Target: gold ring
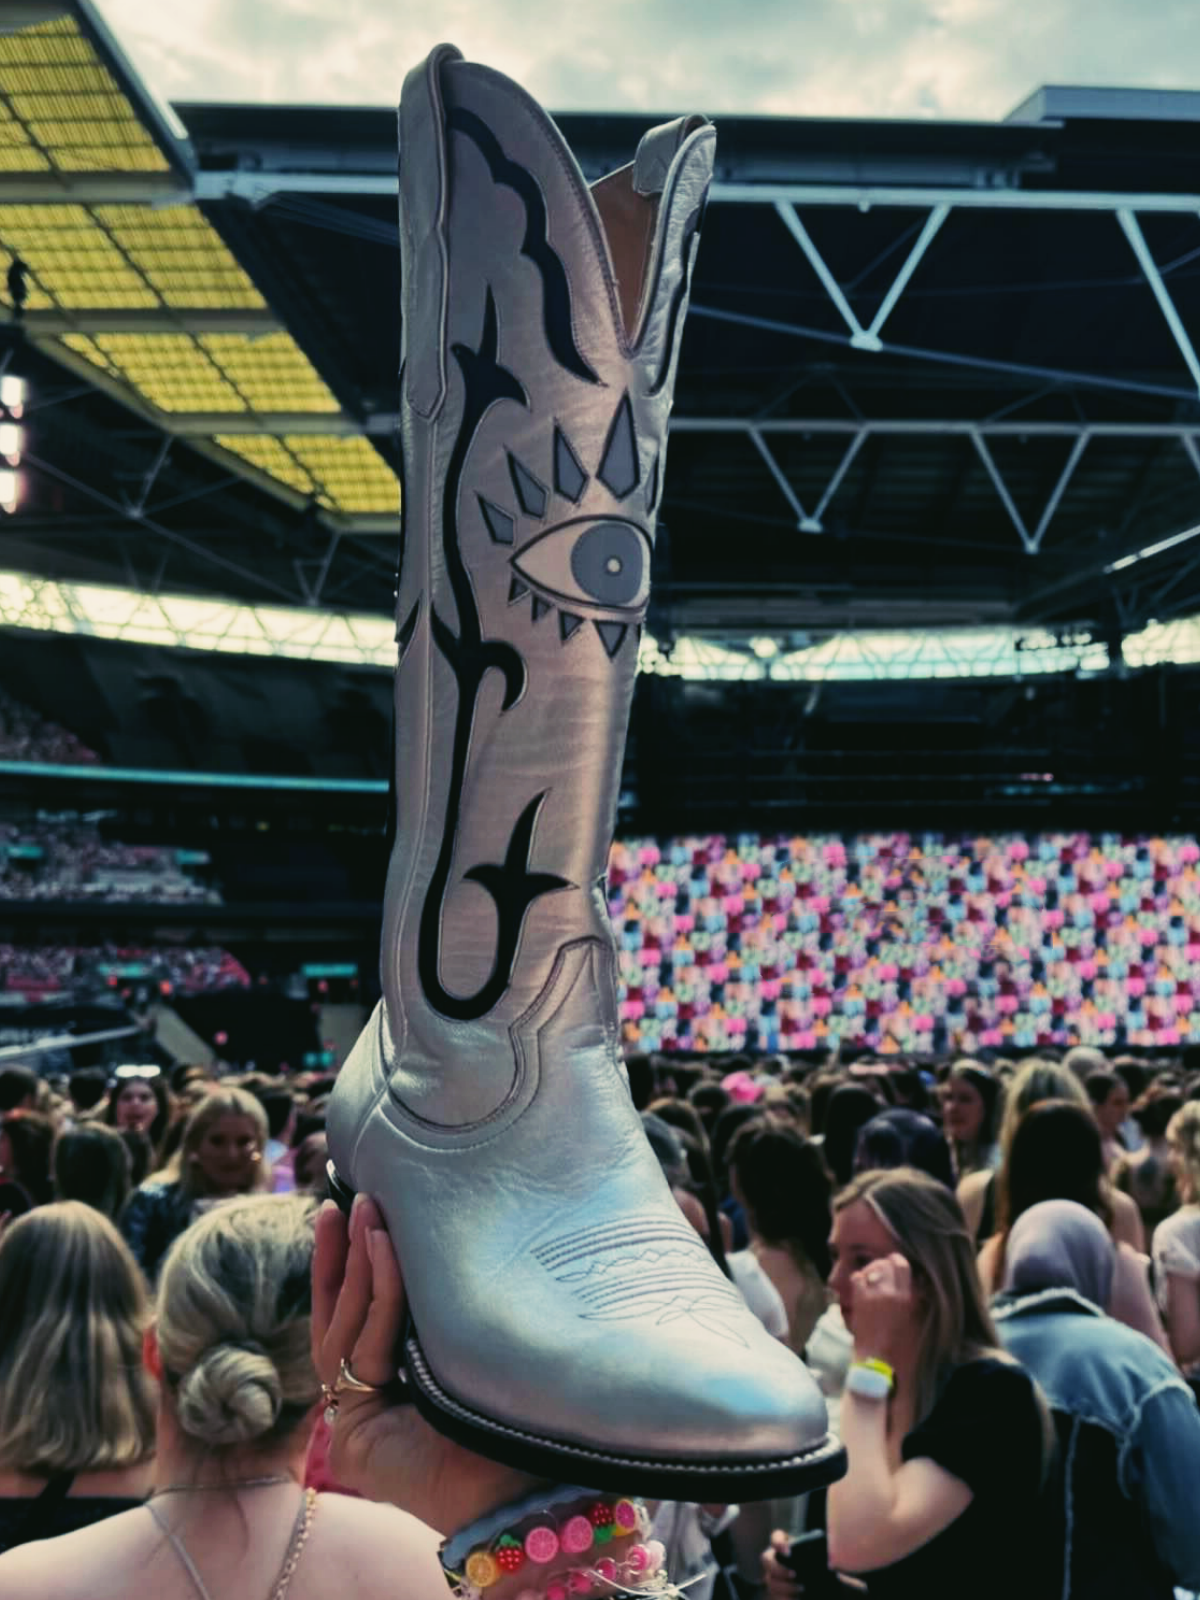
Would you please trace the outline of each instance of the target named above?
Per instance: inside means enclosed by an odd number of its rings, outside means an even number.
[[[345,1391],[368,1393],[380,1392],[387,1386],[368,1383],[361,1380],[353,1373],[348,1361],[344,1357],[340,1362],[337,1376],[332,1384],[321,1382],[322,1397],[325,1403],[324,1420],[332,1428],[339,1411],[339,1401],[341,1393]]]
[[[876,1271],[867,1273],[865,1280],[867,1284],[872,1286],[878,1284],[882,1279],[882,1273]]]
[[[333,1387],[334,1396],[344,1389],[355,1392],[373,1393],[382,1391],[387,1385],[364,1382],[355,1376],[352,1371],[348,1361],[344,1358],[340,1361],[338,1374]]]

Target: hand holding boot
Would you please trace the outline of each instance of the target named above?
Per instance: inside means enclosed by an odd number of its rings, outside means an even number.
[[[429,1426],[395,1383],[406,1309],[402,1277],[381,1215],[373,1201],[361,1196],[349,1220],[329,1201],[317,1217],[313,1280],[312,1342],[314,1363],[322,1383],[334,1387],[343,1359],[360,1382],[380,1385],[378,1393],[340,1389],[331,1434],[330,1465],[339,1482],[372,1500],[391,1502],[447,1535],[496,1507],[521,1498],[537,1486],[534,1479],[459,1447]]]

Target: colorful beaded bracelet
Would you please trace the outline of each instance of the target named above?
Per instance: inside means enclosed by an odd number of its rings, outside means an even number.
[[[481,1528],[465,1530],[471,1545],[463,1559],[458,1559],[465,1538],[461,1535],[444,1547],[441,1559],[453,1592],[464,1600],[480,1600],[485,1591],[505,1577],[527,1569],[529,1575],[550,1578],[543,1590],[523,1589],[516,1600],[569,1600],[570,1595],[586,1593],[598,1585],[606,1592],[661,1586],[665,1550],[658,1541],[646,1541],[651,1522],[643,1502],[623,1496],[615,1501],[598,1499],[561,1518],[544,1506],[532,1510],[527,1503],[508,1508],[505,1528],[478,1538]],[[639,1534],[641,1541],[626,1549],[620,1562],[600,1552],[607,1543]]]

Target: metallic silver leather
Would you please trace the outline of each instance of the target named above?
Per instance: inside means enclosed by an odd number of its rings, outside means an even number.
[[[628,187],[659,196],[639,320],[629,339],[598,207],[555,126],[516,85],[443,46],[406,80],[401,108],[404,539],[398,598],[396,840],[386,887],[381,964],[383,999],[341,1072],[327,1118],[331,1156],[342,1180],[379,1198],[401,1261],[422,1352],[441,1387],[480,1414],[539,1437],[585,1443],[603,1452],[691,1461],[774,1457],[814,1449],[826,1439],[825,1404],[801,1363],[761,1328],[674,1205],[630,1100],[618,1040],[614,942],[604,888],[687,290],[714,154],[715,130],[695,117],[647,136]]]

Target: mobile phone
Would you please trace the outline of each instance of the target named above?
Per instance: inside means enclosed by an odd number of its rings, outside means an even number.
[[[788,1570],[810,1596],[830,1588],[833,1577],[828,1565],[826,1531],[819,1529],[794,1538],[787,1551],[778,1556],[779,1563]]]

